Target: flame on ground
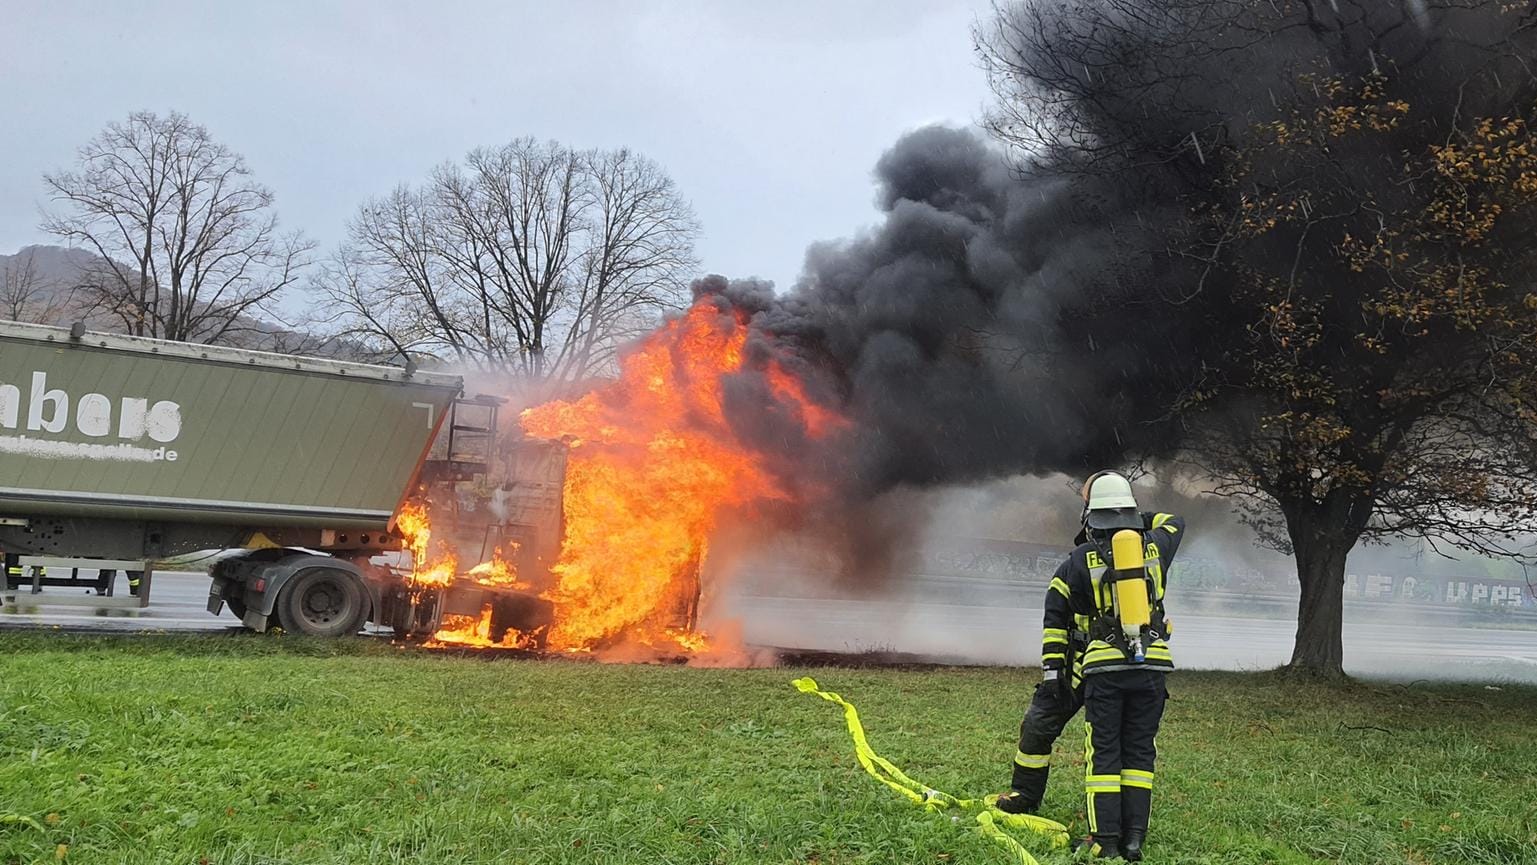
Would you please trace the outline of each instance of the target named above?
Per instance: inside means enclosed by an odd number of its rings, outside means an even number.
[[[543,595],[555,604],[555,620],[547,639],[552,650],[588,649],[619,639],[686,653],[705,651],[708,643],[695,630],[700,589],[699,570],[706,543],[724,514],[789,497],[755,452],[741,444],[730,430],[723,408],[724,378],[743,369],[743,350],[748,334],[744,313],[722,311],[704,297],[684,315],[663,325],[621,361],[621,376],[573,402],[551,402],[523,412],[523,429],[532,437],[564,440],[570,448],[564,485],[565,536],[559,559],[552,569],[557,583]],[[846,423],[838,415],[809,401],[798,379],[772,364],[766,371],[772,397],[796,415],[809,436],[822,436]]]
[[[482,647],[531,648],[532,638],[509,627],[499,641],[491,638],[493,607],[487,603],[479,616],[463,615],[445,615],[439,630],[423,646],[435,648],[449,645]]]
[[[709,637],[701,633],[674,628],[666,631],[668,637],[675,641],[680,648],[691,653],[701,653],[709,651],[711,647]]]

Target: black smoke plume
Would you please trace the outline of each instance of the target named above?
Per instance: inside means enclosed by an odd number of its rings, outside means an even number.
[[[1191,215],[1234,194],[1224,180],[1259,126],[1319,104],[1319,80],[1361,81],[1378,74],[1413,101],[1416,115],[1436,118],[1442,137],[1482,116],[1533,114],[1532,54],[1537,12],[1498,2],[1260,3],[1216,0],[1040,0],[1002,8],[978,41],[993,58],[1000,101],[988,124],[994,133],[931,126],[903,136],[875,166],[881,222],[860,237],[811,247],[800,281],[781,296],[762,283],[711,277],[696,284],[696,294],[751,313],[753,351],[801,375],[818,400],[841,409],[853,422],[852,432],[824,445],[807,440],[765,408],[761,386],[736,381],[728,407],[739,436],[781,459],[788,474],[833,481],[846,501],[864,501],[895,487],[969,483],[1019,473],[1082,472],[1175,452],[1188,434],[1169,410],[1212,365],[1234,356],[1255,311],[1226,301],[1236,270],[1215,272],[1190,251],[1204,249]],[[1427,146],[1424,126],[1338,155],[1389,203],[1403,180],[1386,168],[1398,152]],[[1260,271],[1285,273],[1301,245],[1256,250]],[[1335,260],[1326,249],[1307,247],[1309,261]],[[1321,271],[1318,280],[1351,278]]]
[[[747,382],[728,394],[728,409],[742,438],[821,478],[835,477],[846,500],[864,500],[895,487],[968,483],[1021,473],[1080,472],[1161,447],[1163,436],[1152,423],[1169,389],[1149,386],[1169,363],[1159,345],[1175,341],[1180,322],[1141,321],[1132,309],[1119,318],[1101,305],[1104,289],[1130,277],[1116,251],[1143,234],[1136,215],[1112,194],[1080,197],[1066,180],[1020,177],[1001,151],[975,131],[931,126],[906,135],[879,161],[876,171],[883,220],[858,239],[812,247],[802,279],[783,297],[761,282],[708,277],[695,286],[696,295],[751,312],[750,356],[771,357],[810,384],[812,398],[847,413],[853,428],[824,447],[800,437],[795,425],[766,414],[759,390]]]

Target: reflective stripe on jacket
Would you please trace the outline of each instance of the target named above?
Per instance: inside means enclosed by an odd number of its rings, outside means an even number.
[[[1073,628],[1088,630],[1094,638],[1074,665],[1083,675],[1126,669],[1173,669],[1174,663],[1166,639],[1164,620],[1165,577],[1184,534],[1184,520],[1171,514],[1144,514],[1143,538],[1154,626],[1140,663],[1104,634],[1113,616],[1113,585],[1101,579],[1108,571],[1108,538],[1097,544],[1092,539],[1074,549],[1058,568],[1047,592],[1043,629],[1043,666],[1056,669],[1065,663],[1066,631]]]

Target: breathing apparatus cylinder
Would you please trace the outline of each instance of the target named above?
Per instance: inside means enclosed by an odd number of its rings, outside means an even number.
[[[1144,629],[1151,624],[1151,612],[1146,582],[1143,540],[1139,532],[1132,530],[1120,530],[1112,536],[1112,564],[1116,574],[1114,585],[1115,603],[1122,632],[1129,643],[1137,662],[1143,662],[1145,655],[1142,640]]]

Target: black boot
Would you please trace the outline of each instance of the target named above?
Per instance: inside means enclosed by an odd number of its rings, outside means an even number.
[[[1149,822],[1151,806],[1151,789],[1138,786],[1124,786],[1122,792],[1122,806],[1120,827],[1122,840],[1121,853],[1130,862],[1140,861],[1142,857],[1141,849],[1146,837]]]
[[[1146,828],[1126,829],[1123,834],[1120,852],[1125,859],[1130,862],[1138,862],[1142,860],[1142,847],[1146,834]]]
[[[1040,803],[1030,799],[1021,791],[1011,789],[1009,792],[999,795],[993,803],[998,810],[1011,814],[1033,814],[1037,813]]]
[[[1100,835],[1092,835],[1086,838],[1080,839],[1074,843],[1074,851],[1088,850],[1093,858],[1113,859],[1122,857],[1118,845],[1118,836]]]

